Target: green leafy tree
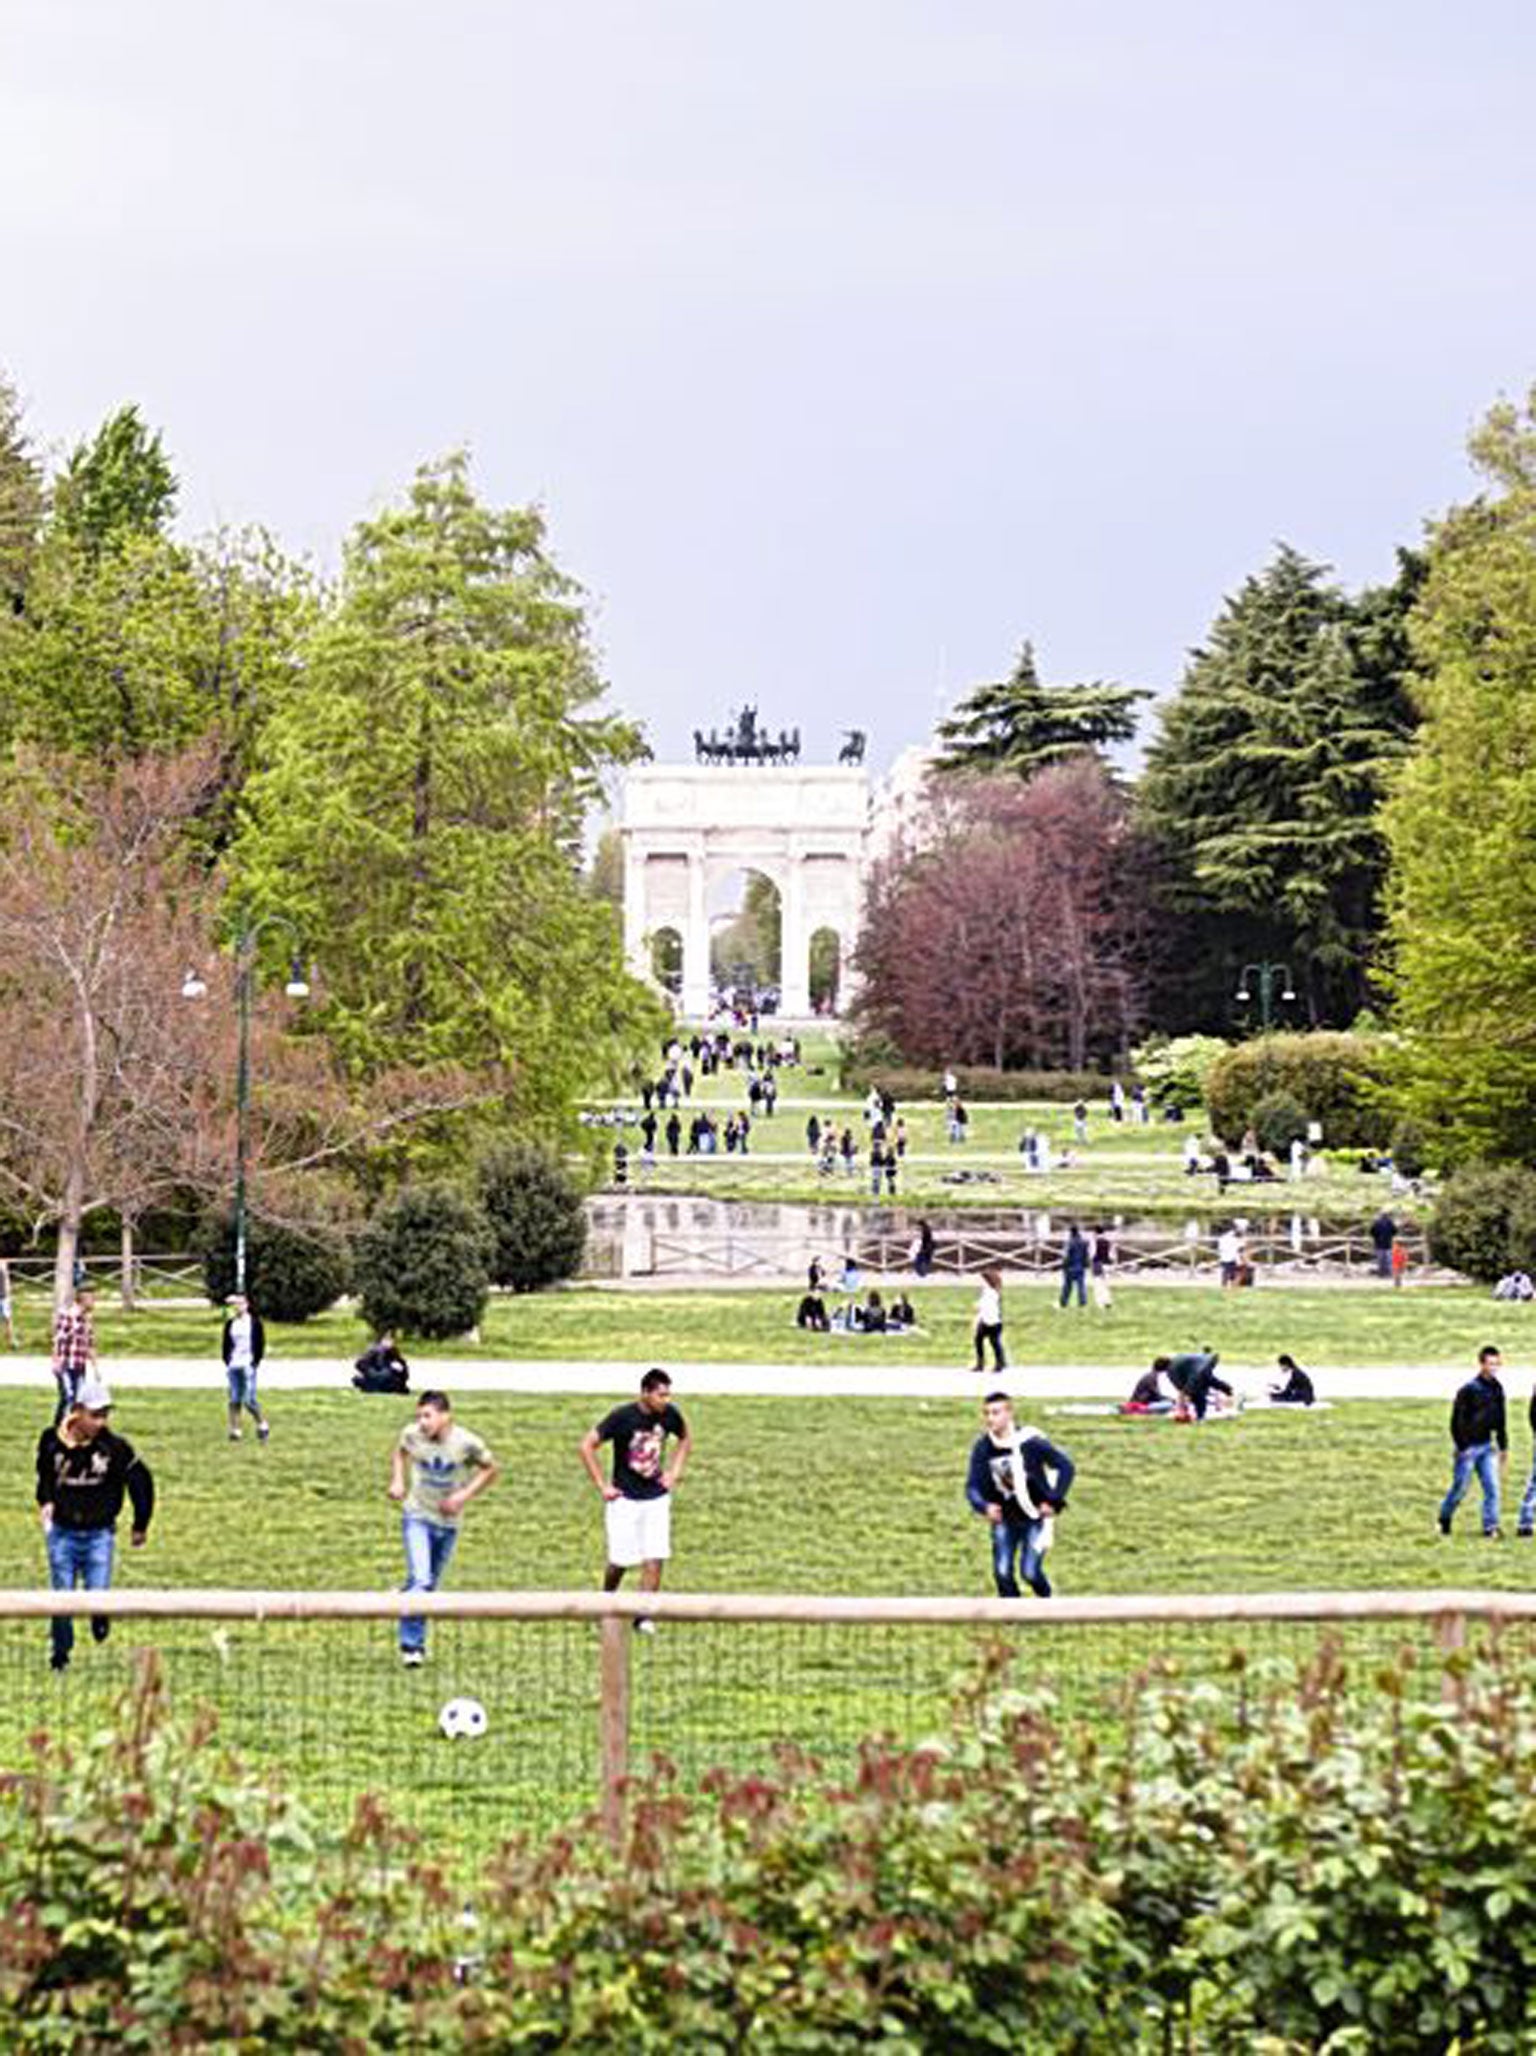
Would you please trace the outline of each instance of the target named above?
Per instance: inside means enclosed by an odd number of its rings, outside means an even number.
[[[55,518],[72,542],[92,556],[127,537],[164,534],[174,511],[179,488],[177,477],[164,451],[160,435],[147,427],[136,407],[129,405],[114,412],[92,438],[75,447],[54,487]]]
[[[578,590],[547,553],[542,519],[534,509],[490,510],[473,495],[465,457],[458,454],[419,471],[405,504],[359,526],[349,544],[338,602],[307,641],[302,666],[263,733],[263,769],[250,783],[232,865],[238,902],[253,913],[281,911],[296,922],[325,968],[325,1032],[363,1069],[446,1060],[509,1077],[514,1111],[537,1125],[557,1118],[577,1091],[623,1074],[659,1026],[655,1001],[624,972],[616,913],[587,890],[579,868],[583,811],[599,799],[601,774],[639,753],[635,726],[595,709],[600,692]]]
[[[41,468],[34,456],[23,424],[21,403],[14,387],[0,374],[0,613],[15,613],[22,606],[43,517],[45,496]]]
[[[1039,679],[1032,644],[1025,642],[1009,679],[976,687],[939,726],[938,736],[944,748],[935,768],[941,772],[980,772],[1011,771],[1026,776],[1085,751],[1130,741],[1136,732],[1135,704],[1151,696],[1143,690],[1100,681],[1046,687]]]
[[[1391,854],[1389,983],[1396,1024],[1407,1038],[1410,1066],[1403,1104],[1443,1140],[1449,1160],[1536,1161],[1536,962],[1530,940],[1530,909],[1536,894],[1536,415],[1536,391],[1520,406],[1498,405],[1471,441],[1472,457],[1488,483],[1484,494],[1451,512],[1433,531],[1423,597],[1412,624],[1422,725],[1384,817]]]
[[[711,968],[717,983],[729,983],[744,969],[756,986],[778,983],[781,977],[782,906],[779,891],[770,879],[758,872],[747,873],[742,905],[735,918],[714,930],[711,939]]]
[[[1165,981],[1157,1012],[1166,1025],[1216,1028],[1230,1022],[1234,990],[1245,962],[1282,960],[1291,972],[1303,1016],[1315,1022],[1346,1023],[1362,1008],[1380,928],[1385,852],[1379,810],[1389,778],[1406,746],[1414,721],[1405,686],[1402,622],[1421,573],[1415,560],[1405,559],[1395,587],[1350,601],[1317,566],[1287,547],[1228,602],[1163,712],[1139,790],[1139,815],[1152,847],[1157,896],[1174,926],[1162,959],[1178,967],[1178,982]]]

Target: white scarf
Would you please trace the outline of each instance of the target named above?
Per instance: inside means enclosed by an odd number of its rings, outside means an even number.
[[[1054,1516],[1042,1512],[1029,1493],[1025,1461],[1023,1455],[1023,1444],[1032,1439],[1045,1439],[1038,1430],[1030,1426],[1021,1427],[1014,1423],[1008,1443],[1010,1455],[1014,1495],[1022,1511],[1032,1520],[1040,1524],[1038,1547],[1042,1555],[1051,1547],[1054,1539]]]

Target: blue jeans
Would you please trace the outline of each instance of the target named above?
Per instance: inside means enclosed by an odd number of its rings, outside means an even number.
[[[68,1592],[80,1584],[87,1590],[104,1590],[110,1586],[114,1554],[114,1530],[109,1527],[85,1529],[66,1529],[54,1523],[46,1537],[51,1588]],[[74,1644],[74,1623],[71,1617],[58,1616],[50,1621],[53,1657],[60,1666],[67,1661]],[[105,1637],[106,1621],[93,1621],[93,1632],[99,1640]]]
[[[1042,1598],[1050,1598],[1052,1589],[1044,1571],[1040,1542],[1042,1523],[1036,1519],[1019,1524],[1004,1519],[991,1527],[994,1578],[999,1596],[1020,1598],[1020,1580]]]
[[[259,1421],[262,1417],[257,1400],[257,1368],[253,1365],[240,1366],[232,1363],[226,1367],[228,1403],[231,1410],[238,1411],[243,1407]]]
[[[1060,1307],[1068,1307],[1074,1290],[1080,1306],[1086,1307],[1086,1274],[1081,1272],[1063,1273],[1060,1295]]]
[[[431,1591],[437,1589],[446,1570],[458,1538],[457,1528],[443,1526],[418,1514],[407,1512],[403,1517],[403,1538],[407,1572],[405,1591]],[[401,1619],[399,1641],[402,1652],[423,1651],[426,1643],[426,1622],[422,1616],[408,1616]]]
[[[1498,1469],[1494,1444],[1490,1441],[1455,1450],[1452,1483],[1440,1508],[1439,1520],[1447,1526],[1466,1492],[1473,1472],[1477,1473],[1482,1489],[1482,1512],[1484,1534],[1490,1533],[1498,1526],[1500,1513]]]

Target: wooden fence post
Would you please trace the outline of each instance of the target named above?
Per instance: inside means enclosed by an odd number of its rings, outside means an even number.
[[[625,1809],[625,1784],[629,1771],[630,1652],[633,1635],[633,1622],[626,1616],[605,1615],[600,1622],[600,1703],[599,1718],[600,1810],[604,1833],[615,1849],[622,1845]]]
[[[1445,1666],[1454,1654],[1465,1646],[1467,1638],[1467,1618],[1462,1612],[1446,1612],[1435,1617],[1434,1632],[1436,1645]],[[1442,1700],[1457,1700],[1461,1699],[1461,1683],[1452,1670],[1447,1667],[1442,1670],[1441,1691]]]

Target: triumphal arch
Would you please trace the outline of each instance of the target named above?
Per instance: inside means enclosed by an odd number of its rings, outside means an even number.
[[[802,762],[798,730],[772,736],[757,727],[754,709],[748,709],[721,734],[696,732],[694,764],[635,766],[626,772],[621,827],[624,856],[624,918],[626,959],[637,976],[652,977],[652,941],[667,928],[682,940],[681,1008],[691,1018],[707,1017],[711,1004],[709,895],[729,873],[758,872],[771,881],[781,897],[781,1015],[800,1019],[811,1013],[809,970],[812,937],[825,928],[836,934],[845,997],[848,959],[858,933],[869,844],[870,800],[861,733],[848,733],[836,763]]]

